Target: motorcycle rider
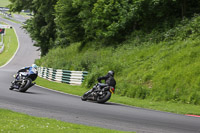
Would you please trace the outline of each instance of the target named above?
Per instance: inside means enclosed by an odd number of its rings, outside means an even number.
[[[27,74],[37,73],[37,65],[36,64],[32,64],[32,66],[26,67],[21,68],[18,72],[18,73],[23,72],[29,72]]]
[[[116,82],[114,78],[114,71],[110,70],[112,71],[109,71],[107,75],[105,76],[100,77],[97,79],[100,84],[101,82],[101,80],[105,80],[106,85],[111,86],[115,88],[116,84]]]
[[[114,78],[114,71],[110,70],[107,74],[107,75],[100,77],[97,79],[99,83],[98,84],[98,85],[100,88],[101,89],[108,86],[111,86],[115,88],[116,84],[116,82]],[[87,92],[86,91],[85,96],[87,96],[93,92],[96,88],[96,86],[95,86]],[[105,84],[100,82],[103,80],[105,80]]]
[[[16,79],[14,82],[16,88],[19,88],[19,84],[16,83],[22,79],[19,79],[23,76],[26,76],[32,74],[38,74],[37,69],[37,65],[36,64],[32,64],[32,66],[26,67],[24,67],[19,70],[18,70],[17,74]]]

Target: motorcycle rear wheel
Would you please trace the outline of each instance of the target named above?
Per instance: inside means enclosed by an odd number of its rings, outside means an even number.
[[[109,100],[111,96],[111,92],[109,91],[105,91],[104,93],[104,97],[102,99],[99,95],[97,98],[97,102],[100,103],[104,103]]]

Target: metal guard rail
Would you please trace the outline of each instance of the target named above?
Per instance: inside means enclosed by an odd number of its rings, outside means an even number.
[[[1,39],[0,46],[2,46],[0,49],[0,53],[2,53],[4,49],[3,36],[3,34],[1,34]]]

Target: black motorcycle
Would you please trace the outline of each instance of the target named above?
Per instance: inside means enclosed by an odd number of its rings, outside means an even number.
[[[84,101],[88,100],[97,101],[99,103],[104,103],[110,99],[111,98],[111,94],[113,94],[115,90],[115,88],[107,85],[108,84],[99,83],[97,84],[93,87],[91,92],[87,93],[89,92],[84,93],[84,95],[80,98]]]
[[[37,77],[38,76],[37,73],[31,74],[23,73],[19,73],[16,75],[14,75],[14,79],[15,78],[13,82],[11,82],[10,90],[17,89],[20,91],[18,92],[25,92],[36,83],[32,83]]]

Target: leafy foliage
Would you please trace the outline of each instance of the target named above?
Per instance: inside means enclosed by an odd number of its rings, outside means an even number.
[[[176,24],[182,19],[192,17],[196,13],[200,13],[200,9],[199,8],[200,4],[199,0],[195,0],[191,1],[187,0],[133,0],[83,0],[48,0],[44,1],[40,0],[23,0],[25,1],[17,0],[9,0],[13,3],[10,5],[11,11],[15,11],[19,12],[23,9],[27,9],[32,10],[34,14],[33,18],[28,21],[25,27],[31,35],[32,38],[36,41],[36,45],[40,47],[43,55],[47,53],[49,49],[53,48],[55,46],[67,46],[75,42],[80,42],[83,44],[93,41],[98,42],[97,44],[111,45],[115,45],[126,40],[126,37],[136,30],[141,29],[145,32],[150,33],[155,28],[163,30],[164,29],[168,29],[172,27]]]
[[[199,87],[199,72],[200,62],[199,58],[200,56],[199,52],[200,48],[199,31],[200,16],[195,16],[191,21],[187,20],[183,20],[182,23],[167,31],[162,33],[154,31],[150,34],[145,34],[140,31],[138,31],[130,37],[130,39],[125,42],[120,46],[116,48],[108,47],[99,48],[91,44],[87,44],[81,52],[79,51],[80,43],[75,43],[65,49],[59,48],[52,50],[45,56],[36,62],[39,65],[56,68],[75,70],[85,70],[90,72],[84,84],[87,87],[91,87],[96,81],[97,77],[105,74],[110,70],[114,70],[116,73],[117,86],[116,91],[117,94],[133,98],[148,99],[178,102],[193,104],[200,104],[199,95],[200,90]],[[51,63],[56,62],[58,63]]]
[[[77,0],[59,0],[56,9],[56,21],[58,29],[60,34],[64,34],[66,36],[65,39],[67,39],[71,42],[89,42],[93,40],[102,44],[111,45],[115,44],[117,42],[121,42],[125,40],[127,35],[134,31],[138,29],[142,29],[147,32],[149,32],[156,27],[162,29],[162,27],[168,29],[173,26],[184,17],[191,17],[195,13],[199,13],[200,11],[198,7],[200,4],[198,0],[191,2],[184,0],[172,0],[168,1],[160,0],[138,0],[134,1],[130,0],[123,1],[119,0],[83,0],[85,1]],[[62,40],[62,37],[58,38]]]
[[[28,9],[33,12],[34,16],[26,22],[28,24],[24,26],[30,34],[31,38],[36,41],[36,46],[40,47],[42,55],[45,55],[48,51],[49,49],[53,47],[55,39],[56,28],[54,20],[55,19],[54,14],[55,12],[54,7],[57,1],[58,0],[44,0],[46,1],[40,0],[33,0],[35,1],[29,0],[22,1],[20,0],[9,0],[13,3],[9,6],[11,11],[16,12],[21,12],[22,9]]]
[[[28,21],[25,27],[41,49],[43,55],[48,54],[40,60],[37,60],[37,64],[57,68],[75,70],[82,70],[91,71],[85,83],[86,86],[90,86],[94,83],[97,76],[104,74],[111,69],[116,71],[117,78],[118,82],[119,80],[117,94],[144,99],[149,98],[156,100],[177,101],[188,103],[199,104],[199,83],[197,79],[199,64],[199,25],[200,17],[194,14],[200,14],[200,0],[195,0],[191,1],[187,0],[99,0],[45,0],[47,1],[37,0],[31,1],[11,0],[12,4],[10,6],[12,11],[19,11],[22,9],[29,9],[34,12],[33,18]],[[64,50],[62,46],[67,46]],[[56,47],[55,49],[50,49]]]
[[[115,41],[119,41],[124,38],[122,34],[126,32],[127,24],[129,22],[133,19],[133,14],[134,16],[133,9],[134,11],[133,5],[131,0],[122,1],[120,0],[99,0],[94,4],[94,8],[92,10],[92,21],[84,24],[84,28],[85,28],[87,32],[85,33],[92,36],[93,34],[93,39],[102,40],[106,40],[102,42],[106,43],[108,41],[109,43]]]

